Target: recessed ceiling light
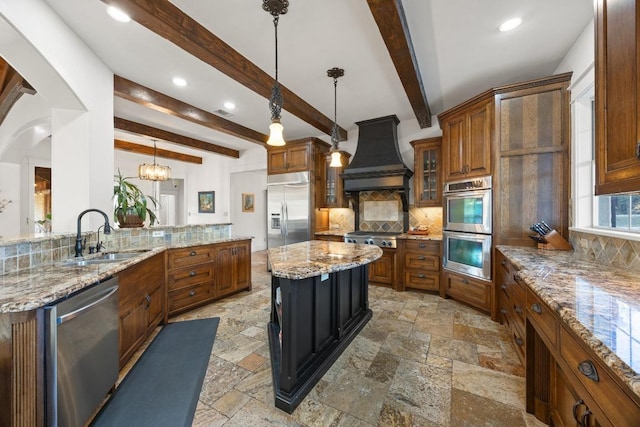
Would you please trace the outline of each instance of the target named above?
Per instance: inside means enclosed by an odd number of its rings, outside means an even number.
[[[172,80],[175,85],[178,86],[183,87],[187,85],[187,81],[184,79],[180,77],[174,77]]]
[[[107,7],[107,13],[114,19],[120,22],[127,23],[125,22],[130,22],[131,19],[128,14],[127,14],[123,11],[122,10],[112,6]]]
[[[228,110],[234,110],[236,107],[234,103],[229,101],[224,103],[224,107]]]
[[[515,18],[508,20],[503,23],[499,26],[499,31],[504,32],[512,30],[519,26],[522,22],[522,18]]]

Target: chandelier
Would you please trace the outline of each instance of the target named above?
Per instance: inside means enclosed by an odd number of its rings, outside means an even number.
[[[287,13],[289,4],[289,0],[263,0],[263,10],[267,11],[273,16],[273,20],[275,32],[275,81],[269,102],[271,114],[271,125],[269,126],[270,132],[269,138],[267,144],[273,146],[282,146],[286,144],[283,137],[283,127],[280,121],[280,115],[283,104],[283,99],[278,80],[278,46],[277,29],[279,16]]]
[[[331,158],[330,167],[342,167],[341,154],[339,150],[339,142],[340,138],[339,133],[339,128],[337,122],[337,82],[338,78],[344,76],[344,69],[334,67],[334,68],[327,70],[327,75],[333,78],[334,86],[334,123],[331,138],[332,146],[330,150]]]
[[[155,139],[154,141],[154,157],[153,164],[148,164],[144,163],[139,166],[138,171],[138,177],[143,180],[160,181],[165,181],[171,178],[171,172],[169,166],[162,166],[156,163],[156,153],[157,149]]]

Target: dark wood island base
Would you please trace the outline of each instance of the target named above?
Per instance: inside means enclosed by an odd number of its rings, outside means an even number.
[[[316,275],[306,274],[299,276],[279,277],[286,274],[278,274],[278,266],[274,259],[274,251],[281,248],[270,249],[272,265],[271,314],[268,332],[275,402],[276,407],[291,414],[373,316],[368,301],[368,263],[381,255],[379,248],[370,247],[379,251],[367,252],[368,246],[330,242],[317,242],[313,241],[289,246],[293,247],[308,244],[314,246],[343,245],[346,251],[362,247],[356,260],[345,253],[335,254],[338,246],[325,249],[320,257],[342,259],[342,266],[332,260],[330,269],[318,268]],[[289,253],[286,261],[292,262]],[[319,260],[312,256],[314,262]]]

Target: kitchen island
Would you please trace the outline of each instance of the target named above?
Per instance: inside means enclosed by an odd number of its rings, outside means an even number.
[[[275,402],[276,407],[289,413],[293,411],[372,317],[368,304],[368,264],[382,256],[382,250],[376,246],[323,241],[310,241],[269,249],[268,254],[272,272],[271,315],[268,331]]]

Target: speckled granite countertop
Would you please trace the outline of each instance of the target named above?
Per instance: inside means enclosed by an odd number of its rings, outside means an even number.
[[[131,248],[120,252],[145,250],[135,257],[123,260],[119,262],[81,266],[68,266],[62,265],[68,260],[63,260],[58,262],[12,273],[0,275],[0,313],[19,312],[31,310],[41,307],[68,296],[72,293],[106,278],[114,275],[132,265],[170,248],[178,248],[205,245],[251,239],[251,237],[231,236],[233,237],[204,240],[194,240],[174,243],[168,246],[161,246],[153,248]],[[93,256],[87,256],[83,259],[89,259]]]
[[[315,240],[269,249],[268,254],[273,276],[296,280],[349,269],[369,263],[381,257],[383,250],[376,246],[359,244],[323,241]]]
[[[520,270],[518,274],[526,285],[530,287],[550,308],[556,311],[559,316],[636,394],[640,397],[640,277],[637,272],[608,267],[583,258],[570,251],[548,251],[522,247],[497,246]]]

